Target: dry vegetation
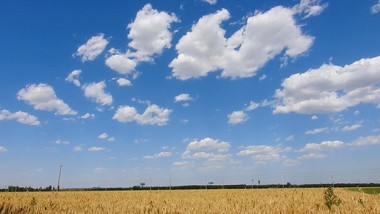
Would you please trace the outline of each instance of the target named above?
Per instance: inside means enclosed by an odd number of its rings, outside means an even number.
[[[325,188],[315,189],[272,189],[218,190],[208,190],[134,191],[116,191],[104,192],[100,191],[46,192],[35,192],[13,193],[8,192],[0,193],[0,213],[119,213],[333,213],[380,213],[380,196],[367,194],[360,192],[350,191],[346,189],[334,189],[334,193],[342,202],[338,205],[333,205],[331,212],[326,205],[325,196]]]

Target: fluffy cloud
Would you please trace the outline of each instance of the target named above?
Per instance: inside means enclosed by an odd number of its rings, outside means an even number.
[[[39,125],[40,123],[40,121],[38,121],[37,117],[36,117],[25,112],[20,111],[13,113],[12,113],[7,110],[4,109],[0,111],[0,121],[3,120],[12,120],[14,119],[18,121],[19,123],[31,125]]]
[[[157,154],[155,154],[152,156],[144,156],[145,159],[150,159],[161,158],[168,157],[172,156],[172,153],[170,152],[161,152]]]
[[[245,111],[251,111],[259,107],[260,105],[252,101],[251,100],[249,104],[245,109]]]
[[[80,70],[75,70],[71,72],[65,80],[69,82],[71,82],[75,85],[79,87],[81,86],[81,84],[78,79],[79,76],[82,71]]]
[[[85,96],[91,98],[101,105],[111,105],[113,101],[113,99],[111,95],[109,94],[104,92],[105,86],[106,88],[106,83],[103,81],[96,83],[92,83],[84,85],[82,88],[84,90]]]
[[[73,55],[82,57],[82,62],[88,61],[92,61],[93,60],[99,55],[103,52],[108,43],[109,42],[105,39],[104,38],[104,34],[99,34],[96,36],[94,36],[89,39],[86,43],[87,44],[82,45],[78,48],[76,53]]]
[[[230,145],[228,142],[223,142],[209,138],[205,138],[199,141],[196,140],[189,143],[187,147],[185,152],[181,155],[183,159],[187,159],[206,160],[208,163],[208,167],[212,167],[221,168],[221,164],[224,162],[229,160],[231,155],[227,153],[229,149]]]
[[[265,164],[270,161],[274,161],[279,160],[283,158],[280,154],[280,153],[289,151],[291,150],[290,148],[286,148],[284,149],[278,146],[276,147],[264,145],[261,145],[257,146],[249,146],[245,147],[236,155],[241,156],[249,156],[254,160],[256,164]]]
[[[89,150],[87,151],[93,152],[102,151],[106,149],[102,147],[91,147],[87,149]]]
[[[220,27],[221,23],[230,18],[229,12],[225,9],[220,10],[213,14],[203,16],[196,24],[192,26],[192,30],[182,37],[176,46],[178,55],[169,65],[173,70],[172,76],[177,78],[183,80],[205,76],[210,72],[222,70],[221,77],[240,78],[251,77],[256,75],[256,71],[262,67],[277,55],[284,52],[284,58],[294,58],[301,54],[305,53],[311,46],[314,38],[302,34],[300,25],[296,25],[294,16],[297,11],[290,8],[277,6],[264,13],[257,12],[254,16],[248,18],[246,25],[236,32],[229,38],[225,38],[225,30]]]
[[[191,98],[189,94],[185,93],[184,93],[176,96],[175,95],[174,101],[177,102],[182,102],[189,101],[193,100],[192,96]]]
[[[371,13],[374,14],[380,12],[380,0],[379,0],[377,4],[376,4],[371,7]]]
[[[131,81],[130,81],[127,79],[123,78],[119,78],[118,80],[117,78],[117,84],[118,82],[119,86],[131,86],[132,85]]]
[[[77,146],[73,148],[73,150],[78,152],[83,151],[83,148],[81,146]]]
[[[362,146],[371,145],[380,144],[380,136],[368,136],[366,137],[360,137],[358,138],[353,142],[347,145],[354,146]]]
[[[113,117],[113,119],[117,120],[124,123],[129,122],[136,121],[138,124],[143,125],[149,124],[150,125],[155,125],[162,126],[166,125],[169,120],[169,116],[172,110],[161,108],[154,104],[150,104],[145,110],[143,114],[139,114],[135,108],[130,106],[120,106],[117,111]]]
[[[355,106],[361,103],[372,103],[380,107],[380,89],[379,85],[380,81],[380,56],[372,58],[365,58],[343,67],[330,64],[325,64],[317,69],[311,69],[303,73],[293,74],[282,82],[282,89],[277,89],[275,95],[280,103],[275,108],[273,113],[286,113],[295,112],[303,114],[330,113],[339,112],[349,107]]]
[[[228,115],[229,120],[228,121],[229,124],[237,124],[245,121],[248,120],[249,117],[248,116],[244,111],[236,111],[232,112],[232,113]]]
[[[139,62],[146,61],[151,61],[154,55],[161,54],[164,48],[170,48],[171,44],[172,34],[169,30],[171,23],[179,21],[174,14],[169,15],[167,12],[160,12],[152,8],[151,4],[146,4],[137,14],[135,20],[126,27],[130,30],[127,38],[132,40],[128,45],[129,47],[134,49],[135,51],[128,50],[126,53],[121,53],[111,49],[111,56],[106,61],[106,65],[112,69],[122,74],[130,74],[135,68]]]
[[[55,111],[59,115],[74,115],[78,113],[69,107],[69,106],[56,96],[54,89],[49,85],[41,83],[37,85],[37,84],[27,85],[25,89],[21,89],[18,93],[18,99],[26,101],[29,104],[34,106],[34,109],[40,110]]]
[[[4,147],[0,146],[0,152],[6,152],[8,150]]]
[[[314,152],[315,151],[323,151],[327,150],[338,149],[344,147],[345,144],[343,142],[339,141],[324,141],[319,144],[313,143],[309,143],[305,145],[305,147],[300,150],[301,152],[308,151]]]
[[[309,130],[304,133],[306,134],[310,134],[308,135],[316,134],[324,132],[328,130],[328,127],[323,127],[325,128],[318,128],[313,130]]]

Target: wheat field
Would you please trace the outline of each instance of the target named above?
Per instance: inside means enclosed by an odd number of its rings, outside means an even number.
[[[334,188],[335,195],[342,201],[340,205],[333,206],[331,210],[325,205],[324,188],[311,188],[309,189],[295,188],[293,189],[251,189],[229,190],[165,190],[143,191],[83,191],[41,192],[15,192],[17,193],[6,192],[0,193],[0,213],[112,213],[380,213],[380,196],[367,194],[344,189]]]

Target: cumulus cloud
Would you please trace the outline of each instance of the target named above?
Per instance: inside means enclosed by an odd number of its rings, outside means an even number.
[[[91,147],[87,149],[89,150],[87,151],[93,152],[102,151],[106,149],[102,147]]]
[[[245,111],[251,111],[259,107],[260,105],[252,101],[251,100],[249,104],[245,109]]]
[[[260,145],[258,146],[251,146],[243,147],[241,151],[236,154],[239,156],[250,156],[255,162],[255,164],[266,164],[267,162],[274,161],[282,159],[281,153],[286,152],[292,150],[289,148],[282,148],[279,146],[276,147],[264,145]]]
[[[201,160],[206,161],[207,167],[216,168],[221,168],[226,162],[230,160],[231,155],[227,153],[230,147],[230,143],[212,139],[210,138],[205,138],[201,140],[195,140],[189,143],[187,147],[185,152],[182,153],[182,159],[188,159]]]
[[[318,116],[314,115],[310,118],[313,120],[317,120],[318,118]]]
[[[152,156],[144,156],[145,159],[152,159],[161,158],[168,157],[172,156],[172,153],[170,152],[161,152],[157,154],[155,154]]]
[[[177,102],[182,102],[194,100],[193,99],[188,93],[182,93],[182,94],[175,96],[174,101]]]
[[[86,43],[87,44],[82,45],[78,48],[76,53],[73,55],[77,56],[82,57],[82,62],[88,61],[92,61],[105,50],[106,45],[107,47],[108,42],[105,38],[104,40],[104,34],[101,33],[96,36],[91,37]]]
[[[304,133],[310,135],[317,134],[324,132],[328,130],[328,127],[323,127],[325,128],[318,128],[313,130],[309,130]]]
[[[65,80],[66,81],[70,82],[79,87],[81,86],[81,84],[79,80],[78,79],[79,76],[82,71],[80,70],[75,70],[73,71],[69,74]]]
[[[344,147],[345,144],[341,141],[337,141],[337,140],[335,141],[324,141],[318,144],[316,143],[309,143],[305,145],[306,146],[299,151],[303,152],[308,151],[310,152],[330,150],[337,149]]]
[[[287,113],[294,112],[304,114],[330,113],[339,112],[353,106],[363,103],[372,103],[380,108],[380,56],[372,58],[365,58],[343,67],[326,63],[317,69],[311,69],[303,73],[294,74],[284,80],[281,85],[283,89],[277,89],[275,95],[279,102],[272,113]]]
[[[294,58],[306,52],[312,44],[314,39],[313,37],[302,34],[300,25],[296,25],[294,17],[296,11],[290,8],[279,6],[271,9],[264,13],[258,12],[253,16],[248,18],[246,25],[236,32],[229,38],[225,38],[225,30],[220,27],[221,23],[230,18],[229,12],[225,9],[220,10],[213,14],[203,16],[198,21],[186,35],[181,38],[176,46],[178,55],[169,65],[172,69],[172,76],[179,79],[184,80],[192,78],[197,78],[205,76],[209,73],[221,70],[221,77],[239,78],[243,78],[255,76],[258,69],[264,66],[267,62],[283,52],[284,54],[283,58]]]
[[[172,33],[169,31],[171,23],[179,21],[174,14],[169,14],[165,12],[160,12],[157,10],[152,8],[151,4],[146,4],[137,14],[134,21],[127,26],[129,33],[127,37],[132,41],[127,45],[134,50],[129,50],[125,53],[121,53],[111,48],[111,56],[107,58],[106,65],[112,69],[122,74],[129,74],[134,71],[135,68],[139,62],[148,61],[153,61],[152,56],[161,54],[164,48],[171,48]]]
[[[376,4],[371,7],[371,13],[374,14],[380,12],[380,0],[379,0],[377,4]]]
[[[3,120],[17,120],[19,123],[31,125],[39,125],[40,123],[40,122],[37,117],[36,117],[25,112],[20,111],[13,113],[12,113],[9,111],[4,109],[0,111],[0,121]]]
[[[248,115],[243,111],[236,111],[232,112],[232,113],[228,115],[229,120],[228,121],[229,124],[234,124],[232,125],[236,124],[241,123],[249,119]]]
[[[124,78],[121,78],[117,79],[117,82],[119,86],[132,86],[132,84],[130,80]]]
[[[371,145],[380,144],[380,136],[368,136],[366,137],[360,137],[356,139],[356,140],[349,144],[347,145],[354,146],[364,146]]]
[[[56,96],[54,89],[49,85],[41,83],[37,85],[35,84],[27,85],[25,89],[21,89],[18,93],[18,99],[26,101],[29,104],[34,106],[34,109],[40,110],[55,111],[55,114],[62,115],[74,115],[78,113],[69,107],[69,106]]]
[[[143,114],[139,114],[135,108],[130,106],[120,106],[113,117],[113,119],[123,123],[135,121],[139,124],[142,125],[155,125],[162,126],[166,125],[169,120],[169,116],[172,110],[168,109],[162,108],[154,104],[150,104],[145,110]]]
[[[68,145],[71,143],[69,141],[61,140],[62,139],[58,139],[53,143],[56,144],[60,145],[60,144],[64,145]]]
[[[113,100],[112,96],[108,93],[105,93],[104,88],[105,90],[106,84],[104,81],[102,81],[97,83],[92,83],[84,85],[82,88],[84,91],[85,96],[92,99],[96,102],[102,105],[111,105],[113,101]]]
[[[0,152],[6,152],[8,150],[4,147],[0,146]]]

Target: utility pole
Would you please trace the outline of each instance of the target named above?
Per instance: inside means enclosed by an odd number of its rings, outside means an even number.
[[[60,184],[61,172],[63,165],[62,164],[58,167],[60,167],[58,181],[57,190],[58,192],[60,188]]]

